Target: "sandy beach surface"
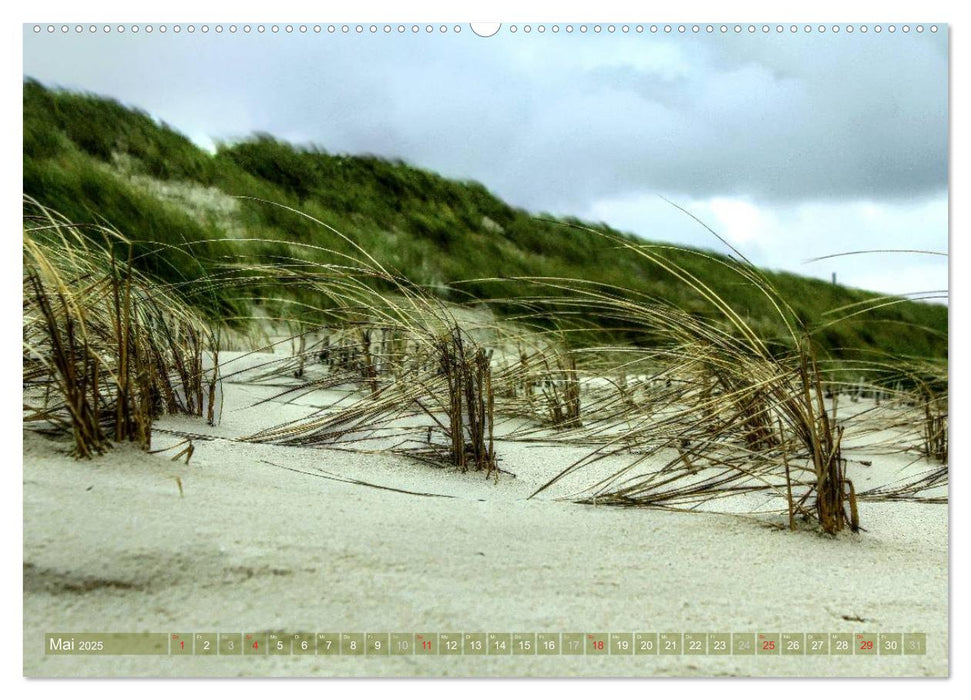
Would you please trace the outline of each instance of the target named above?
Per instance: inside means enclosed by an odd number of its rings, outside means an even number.
[[[242,382],[224,384],[222,422],[213,428],[200,419],[166,417],[157,422],[154,449],[180,443],[180,433],[197,434],[189,465],[122,445],[94,461],[73,461],[69,444],[24,431],[24,675],[35,676],[937,676],[948,675],[948,506],[912,503],[861,503],[864,532],[830,537],[808,530],[792,532],[775,527],[782,517],[614,508],[557,501],[579,485],[566,480],[532,500],[526,497],[587,450],[541,443],[497,442],[504,472],[497,482],[480,474],[435,467],[403,457],[331,449],[239,443],[234,438],[311,413],[316,403],[313,393],[289,402],[271,399],[279,389]],[[44,655],[44,633],[65,631],[242,632],[925,632],[927,655],[837,656],[433,656],[85,657]],[[858,491],[928,468],[911,457],[876,455],[852,474]]]

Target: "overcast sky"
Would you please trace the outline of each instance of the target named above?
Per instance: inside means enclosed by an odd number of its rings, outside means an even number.
[[[149,112],[204,146],[262,131],[296,143],[314,143],[330,152],[371,153],[398,158],[452,177],[478,180],[508,202],[528,209],[601,221],[645,237],[725,250],[707,231],[661,198],[673,200],[714,228],[760,265],[828,278],[834,270],[843,284],[897,293],[947,289],[947,259],[928,255],[878,254],[805,264],[808,258],[852,250],[897,248],[948,251],[948,52],[946,31],[915,33],[777,33],[706,34],[594,33],[508,32],[481,39],[469,31],[426,34],[321,34],[159,33],[34,34],[31,25],[24,28],[24,74],[46,83],[108,95]]]

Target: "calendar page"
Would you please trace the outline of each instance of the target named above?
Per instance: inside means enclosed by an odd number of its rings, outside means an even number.
[[[22,133],[23,675],[37,677],[947,677],[949,668],[949,25],[923,21],[652,21],[646,4],[619,21],[571,22],[551,9],[543,21],[434,21],[403,6],[385,21],[327,21],[323,6],[300,21],[233,21],[119,21],[78,8],[66,22],[44,15],[23,24]]]

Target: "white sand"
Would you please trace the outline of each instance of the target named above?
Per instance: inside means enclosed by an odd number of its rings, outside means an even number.
[[[570,491],[570,483],[530,501],[525,496],[586,451],[578,448],[499,442],[502,467],[518,475],[492,482],[481,475],[435,468],[396,456],[197,439],[190,466],[124,446],[93,462],[75,462],[67,456],[69,445],[24,432],[24,674],[31,676],[315,676],[553,676],[742,675],[883,676],[948,674],[948,507],[906,503],[862,503],[860,520],[868,532],[832,537],[773,529],[755,519],[724,515],[584,506],[551,500]],[[837,657],[644,656],[218,657],[64,657],[43,655],[43,634],[55,631],[255,632],[262,631],[369,632],[927,632],[926,656]],[[221,425],[210,429],[201,420],[167,417],[157,427],[230,438],[306,415],[315,401],[311,395],[290,406],[275,402],[249,407],[273,388],[227,383]],[[901,456],[872,456],[873,467],[854,467],[858,491],[928,468]],[[421,497],[320,478],[315,472],[454,498]],[[159,432],[154,447],[169,446],[181,439]]]

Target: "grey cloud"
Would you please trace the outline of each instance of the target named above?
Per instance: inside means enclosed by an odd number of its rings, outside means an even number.
[[[916,35],[678,36],[508,35],[486,40],[469,35],[440,37],[384,36],[36,36],[25,32],[24,72],[41,80],[106,93],[143,107],[189,134],[233,139],[258,130],[322,146],[330,151],[367,152],[402,158],[451,176],[478,179],[512,202],[534,209],[580,211],[596,200],[647,192],[693,197],[743,196],[778,205],[808,199],[839,200],[919,198],[947,188],[947,57],[945,36]]]

